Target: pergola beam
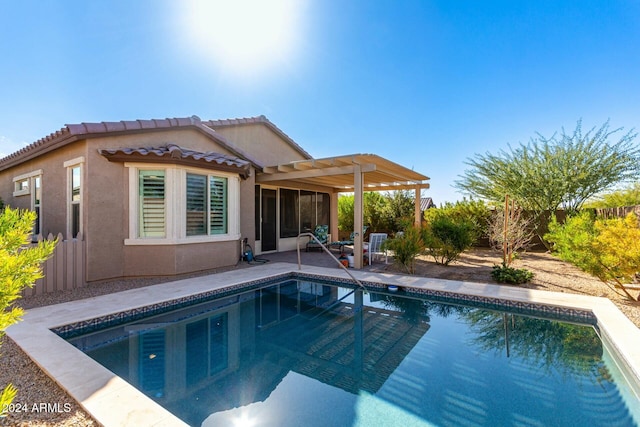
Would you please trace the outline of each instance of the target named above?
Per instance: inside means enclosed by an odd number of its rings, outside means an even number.
[[[270,182],[284,180],[292,180],[310,178],[318,178],[339,175],[350,175],[354,174],[356,166],[362,170],[362,172],[372,172],[376,170],[376,164],[367,164],[365,165],[358,165],[326,167],[317,169],[288,171],[285,170],[279,166],[279,172],[273,173],[265,173],[256,177],[256,182]]]

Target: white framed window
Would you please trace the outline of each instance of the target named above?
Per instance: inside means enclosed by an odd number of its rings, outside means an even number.
[[[38,175],[31,178],[32,186],[33,189],[31,197],[31,208],[36,214],[36,220],[34,224],[33,235],[36,236],[40,234],[42,229],[41,203],[42,195],[42,176]]]
[[[236,240],[240,238],[239,209],[240,189],[239,176],[229,173],[170,165],[163,166],[135,163],[125,163],[125,167],[129,168],[129,226],[129,237],[124,244],[131,245],[183,244],[204,242]]]
[[[76,238],[79,233],[82,232],[83,214],[82,204],[83,192],[83,171],[84,157],[81,157],[64,162],[63,166],[67,169],[67,234],[68,238]]]
[[[41,209],[42,187],[42,170],[37,170],[17,176],[13,178],[14,186],[13,196],[23,196],[30,195],[30,209],[36,213],[37,217],[34,224],[33,233],[34,236],[40,234],[42,226]]]
[[[164,170],[139,170],[138,175],[138,230],[137,237],[142,238],[166,238],[166,221],[167,217],[166,200],[166,174]]]
[[[228,178],[211,175],[205,175],[190,173],[186,173],[186,236],[209,235],[220,235],[228,233]]]
[[[14,197],[26,195],[31,194],[31,189],[33,186],[33,179],[37,176],[42,176],[42,169],[23,174],[22,174],[13,178],[14,188],[13,195]]]

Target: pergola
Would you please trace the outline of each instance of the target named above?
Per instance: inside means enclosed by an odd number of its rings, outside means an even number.
[[[266,183],[281,186],[307,184],[332,188],[334,194],[348,192],[354,192],[354,230],[363,230],[363,192],[372,191],[415,190],[415,222],[419,225],[421,220],[420,201],[420,190],[429,188],[428,177],[377,155],[373,154],[352,154],[325,158],[301,160],[265,167],[256,177],[256,183]],[[358,269],[362,268],[363,260],[363,246],[362,233],[356,232],[354,240],[354,267]],[[332,197],[332,214],[337,216],[337,197]],[[337,237],[337,221],[333,221],[331,227],[331,233]]]

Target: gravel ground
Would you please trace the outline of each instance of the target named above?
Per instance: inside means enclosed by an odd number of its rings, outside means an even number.
[[[79,426],[96,426],[100,425],[85,413],[77,403],[27,357],[15,343],[5,337],[0,352],[0,389],[12,382],[19,390],[14,403],[20,403],[25,410],[18,412],[10,412],[6,418],[0,418],[0,426],[58,427]],[[513,266],[517,268],[526,268],[536,273],[532,283],[522,286],[533,289],[601,296],[609,298],[640,328],[640,303],[629,301],[596,279],[546,253],[526,253]],[[493,265],[500,263],[500,254],[489,250],[477,249],[464,254],[458,262],[447,267],[438,265],[425,257],[419,258],[416,264],[416,274],[422,276],[487,283],[492,283],[490,273]],[[85,288],[26,298],[20,301],[20,305],[26,309],[91,297],[134,288],[156,284],[177,279],[153,278],[98,283]],[[396,265],[376,266],[376,270],[402,273]],[[44,410],[39,411],[40,403],[57,405]],[[192,275],[180,276],[184,278],[223,271],[217,270]],[[233,268],[244,268],[247,264],[241,264]]]

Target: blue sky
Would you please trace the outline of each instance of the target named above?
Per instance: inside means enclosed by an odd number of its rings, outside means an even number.
[[[3,1],[0,21],[0,153],[7,154],[70,123],[192,116],[211,119],[265,115],[315,157],[372,152],[431,176],[431,189],[426,192],[437,204],[462,198],[451,185],[465,169],[465,160],[477,153],[494,152],[528,140],[538,131],[547,137],[563,127],[571,131],[580,117],[587,129],[610,119],[612,127],[640,128],[640,3],[634,0],[534,1],[404,1],[272,0],[268,9],[245,0],[232,2],[164,1],[158,0],[120,1]],[[240,12],[228,9],[229,4],[240,4]]]

